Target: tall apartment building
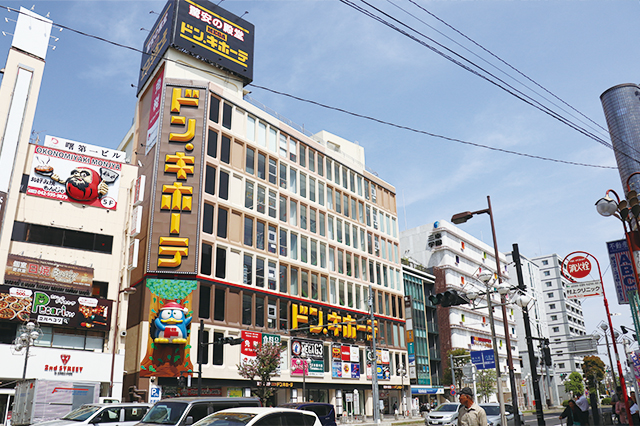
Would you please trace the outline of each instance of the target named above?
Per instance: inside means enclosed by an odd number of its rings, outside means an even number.
[[[131,147],[122,147],[142,164],[141,173],[146,177],[145,198],[140,207],[139,253],[132,271],[132,283],[139,291],[132,297],[127,336],[128,353],[125,384],[157,395],[196,394],[197,358],[202,357],[202,394],[230,396],[248,395],[255,383],[238,375],[237,365],[255,357],[254,347],[261,342],[279,342],[286,346],[278,375],[270,382],[278,388],[272,402],[277,404],[304,399],[334,403],[340,412],[373,415],[372,375],[377,374],[386,411],[400,400],[403,380],[396,372],[398,364],[407,365],[402,278],[394,187],[366,169],[364,148],[325,131],[312,135],[282,117],[265,112],[242,88],[252,80],[253,25],[209,2],[180,0],[167,3],[147,41],[140,80],[138,105]],[[210,344],[224,337],[242,337],[241,346],[215,345],[198,348],[198,326],[201,322],[203,340]],[[180,327],[167,336],[160,313],[167,308],[180,316]],[[370,295],[376,320],[378,354],[370,354],[372,330],[368,320]],[[191,387],[178,389],[176,376],[192,376]],[[377,356],[378,371],[371,371],[370,357]],[[202,34],[212,34],[205,45],[197,41]],[[211,27],[220,22],[222,32]],[[303,379],[306,383],[306,395],[302,395]],[[224,46],[217,37],[225,36]]]
[[[422,265],[410,258],[402,257],[405,299],[405,315],[407,322],[407,331],[413,335],[413,342],[408,339],[407,345],[409,361],[409,376],[412,395],[420,400],[420,404],[424,403],[441,402],[441,395],[444,395],[440,365],[441,361],[439,347],[439,333],[436,313],[437,309],[429,303],[428,297],[434,293],[435,277]],[[411,361],[415,359],[415,366]]]
[[[0,86],[0,131],[2,143],[0,151],[0,263],[3,267],[4,277],[0,290],[0,374],[0,423],[7,424],[15,382],[23,378],[54,381],[63,392],[55,396],[57,405],[49,407],[61,416],[83,401],[93,401],[110,393],[121,394],[124,359],[124,340],[116,333],[126,325],[113,311],[126,314],[125,297],[120,290],[127,285],[127,231],[130,215],[131,189],[137,175],[137,167],[124,163],[124,153],[87,144],[46,136],[43,146],[29,142],[53,22],[26,9],[21,9]],[[27,353],[18,340],[24,331],[25,322],[33,322],[41,334]]]
[[[559,378],[555,373],[555,367],[545,367],[542,361],[541,340],[550,337],[543,289],[540,270],[534,262],[521,254],[520,256],[524,283],[527,295],[531,297],[531,301],[528,307],[530,327],[534,350],[531,355],[528,351],[527,341],[524,337],[518,341],[519,352],[521,357],[522,380],[524,399],[524,406],[534,408],[534,396],[532,374],[529,357],[534,357],[537,361],[537,371],[541,396],[543,403],[549,401],[551,405],[557,405],[561,403],[558,393],[558,386]],[[521,309],[514,310],[516,318],[516,331],[519,336],[526,336],[523,315]],[[516,270],[513,261],[512,253],[507,253],[508,270],[514,285],[518,285]]]
[[[460,292],[484,291],[484,285],[475,278],[483,270],[496,271],[493,248],[446,221],[438,221],[431,225],[425,225],[401,232],[401,247],[404,254],[433,269],[433,274],[436,278],[435,285],[435,292],[440,293],[450,289]],[[438,306],[437,310],[440,341],[440,351],[443,368],[449,365],[447,353],[454,349],[465,349],[471,351],[491,349],[492,344],[489,318],[487,308],[475,309],[470,305],[460,305],[448,308]],[[507,352],[504,325],[503,321],[507,320],[516,377],[519,384],[521,373],[518,348],[518,336],[515,322],[514,307],[508,306],[507,311],[507,318],[503,319],[501,309],[494,309],[494,317],[498,348],[500,369],[502,373],[504,401],[511,399],[507,362]],[[500,260],[503,277],[509,279],[506,263],[506,257],[502,255]],[[499,304],[499,297],[495,292],[492,299],[494,303]],[[486,301],[479,300],[480,306],[486,306]]]
[[[560,377],[557,386],[558,392],[565,400],[567,395],[565,391],[563,382],[571,372],[576,371],[581,372],[583,354],[570,354],[569,349],[569,338],[586,335],[584,316],[580,300],[567,298],[565,287],[568,281],[561,273],[561,258],[556,254],[534,257],[532,261],[539,267],[542,285],[541,289],[542,297],[541,301],[545,304],[549,333],[552,360],[554,364],[556,376]]]

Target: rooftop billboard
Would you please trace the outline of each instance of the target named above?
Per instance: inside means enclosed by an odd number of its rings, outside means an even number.
[[[165,6],[144,44],[138,87],[138,93],[142,89],[168,47],[172,47],[210,64],[218,66],[239,76],[248,84],[253,80],[254,25],[206,0],[170,0]]]

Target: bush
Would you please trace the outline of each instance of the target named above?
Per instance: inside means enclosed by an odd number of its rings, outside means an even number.
[[[565,400],[562,402],[562,406],[564,407],[567,407],[569,403],[569,400]]]
[[[612,405],[611,399],[610,397],[606,397],[602,399],[601,404],[602,405]]]

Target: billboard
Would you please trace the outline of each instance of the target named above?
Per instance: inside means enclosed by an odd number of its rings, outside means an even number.
[[[254,25],[210,2],[202,0],[175,0],[167,3],[146,40],[144,45],[138,85],[138,92],[142,89],[168,47],[172,47],[205,62],[227,70],[241,77],[247,83],[251,83],[253,76]]]
[[[201,87],[167,84],[161,117],[161,133],[157,144],[156,161],[156,174],[151,190],[151,221],[146,272],[153,273],[196,274],[199,250],[200,210],[203,169],[203,149],[206,135],[203,129],[206,127],[207,93],[206,87]]]
[[[324,373],[324,347],[322,341],[293,338],[291,340],[291,376],[301,376],[304,374],[308,376],[323,377]]]
[[[90,294],[92,286],[94,269],[87,267],[63,263],[55,261],[33,258],[13,254],[9,254],[7,260],[4,279],[6,283],[17,283],[28,284],[40,288],[63,291],[70,290]]]
[[[358,346],[336,343],[332,344],[331,358],[332,370],[332,378],[359,379],[360,377],[360,361],[359,350]]]
[[[36,321],[41,325],[51,325],[83,329],[102,330],[110,330],[110,324],[112,301],[88,296],[73,295],[41,290],[3,285],[0,288],[0,320],[26,321],[30,319]]]
[[[43,146],[34,146],[35,154],[33,158],[26,194],[57,200],[83,204],[112,210],[116,210],[120,183],[121,163],[116,161],[109,160]]]
[[[631,258],[626,239],[607,242],[607,248],[617,296],[619,304],[629,304],[627,291],[636,289],[636,282],[632,263],[633,259]]]
[[[112,161],[123,163],[126,161],[126,153],[123,151],[115,150],[66,139],[48,135],[45,136],[44,146],[72,152]]]

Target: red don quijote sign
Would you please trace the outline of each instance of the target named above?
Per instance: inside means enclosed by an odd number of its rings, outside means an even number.
[[[591,263],[586,257],[582,256],[576,256],[569,260],[566,265],[566,272],[572,277],[576,279],[580,279],[584,278],[590,274],[591,270]]]

